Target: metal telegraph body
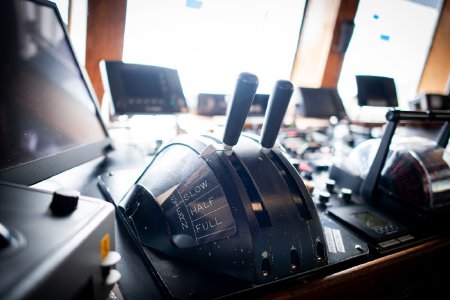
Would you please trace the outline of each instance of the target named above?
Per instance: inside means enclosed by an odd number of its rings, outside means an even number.
[[[269,100],[261,137],[241,134],[246,117],[259,83],[258,78],[251,73],[240,73],[227,117],[223,141],[211,136],[180,136],[162,148],[122,200],[119,207],[120,213],[125,216],[131,230],[142,245],[158,250],[169,256],[254,283],[263,283],[305,272],[327,265],[328,259],[322,226],[312,199],[299,175],[278,146],[274,147],[279,130],[293,92],[293,84],[285,80],[278,80]]]

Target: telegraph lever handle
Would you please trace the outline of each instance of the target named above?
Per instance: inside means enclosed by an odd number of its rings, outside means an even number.
[[[260,142],[262,147],[267,150],[272,148],[274,145],[276,140],[285,115],[288,105],[294,90],[293,85],[290,81],[284,80],[278,80],[271,95],[269,99],[261,134],[261,140]]]
[[[259,82],[259,81],[256,75],[244,72],[239,75],[231,103],[231,106],[228,113],[223,139],[224,146],[225,150],[231,150],[233,146],[237,144],[247,116],[254,98]]]

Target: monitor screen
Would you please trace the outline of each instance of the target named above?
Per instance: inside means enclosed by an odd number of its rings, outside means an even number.
[[[251,116],[264,116],[267,107],[270,94],[255,94],[254,98],[250,107],[250,109],[248,115]]]
[[[211,116],[218,115],[226,115],[227,107],[227,100],[230,100],[231,95],[202,93],[198,95],[198,103],[197,110],[198,114],[203,115],[207,115]],[[248,116],[264,116],[267,107],[270,94],[255,94],[254,98],[250,107],[248,114]]]
[[[332,88],[309,88],[299,87],[299,95],[297,105],[297,114],[306,117],[324,119],[328,119],[333,116],[337,117],[339,120],[344,119],[347,115],[341,99],[336,89]]]
[[[376,76],[362,75],[356,75],[358,106],[367,106],[390,107],[397,107],[398,103],[395,82],[393,78]]]
[[[138,64],[131,64],[118,61],[101,61],[101,68],[102,79],[105,87],[105,91],[109,96],[112,101],[112,115],[118,116],[123,115],[152,114],[169,114],[187,112],[187,105],[177,70],[163,67]]]
[[[102,155],[110,146],[110,140],[106,129],[100,117],[96,100],[83,69],[79,65],[72,49],[67,33],[55,4],[45,1],[0,1],[0,29],[2,40],[0,47],[0,80],[2,84],[0,91],[0,180],[30,185],[45,179],[77,165]]]
[[[198,96],[197,110],[197,114],[201,115],[210,116],[225,115],[227,109],[226,94],[199,93]]]

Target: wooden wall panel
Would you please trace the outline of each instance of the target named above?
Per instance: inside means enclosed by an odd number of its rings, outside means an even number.
[[[341,36],[341,24],[354,21],[359,0],[308,0],[304,22],[291,77],[291,81],[297,86],[312,87],[336,87],[342,66],[344,55],[337,47]]]
[[[428,58],[425,64],[424,70],[419,85],[418,92],[439,93],[448,93],[450,74],[450,0],[446,0],[443,5],[440,18],[436,30]]]
[[[86,68],[92,82],[93,87],[100,102],[101,102],[104,91],[100,74],[99,63],[102,59],[113,60],[122,60],[124,35],[126,14],[126,0],[89,0],[88,7],[87,35],[86,42]]]
[[[308,0],[302,30],[291,76],[291,80],[295,86],[314,87],[320,87],[333,38],[334,27],[337,17],[341,0]]]
[[[344,0],[346,1],[341,1],[338,12],[337,17],[334,28],[331,45],[322,78],[321,87],[325,87],[336,88],[337,86],[344,59],[345,53],[339,49],[339,44],[341,37],[341,35],[345,34],[345,30],[343,27],[347,22],[354,25],[354,21],[359,2],[359,0]]]

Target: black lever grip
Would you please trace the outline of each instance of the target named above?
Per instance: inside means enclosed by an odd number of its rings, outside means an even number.
[[[269,99],[264,121],[262,129],[261,139],[261,143],[262,147],[270,149],[274,146],[276,140],[288,106],[290,100],[294,90],[293,85],[290,81],[284,80],[278,80],[272,93]]]
[[[246,118],[255,95],[259,82],[257,76],[253,74],[244,72],[239,75],[229,111],[228,114],[223,139],[224,144],[231,147],[237,144]]]

